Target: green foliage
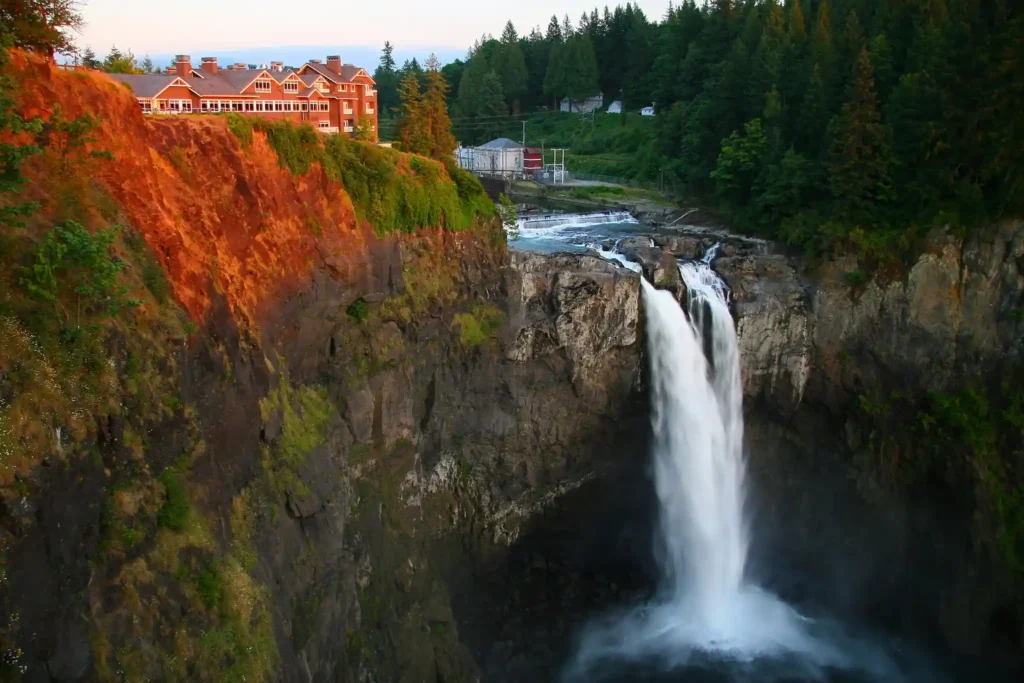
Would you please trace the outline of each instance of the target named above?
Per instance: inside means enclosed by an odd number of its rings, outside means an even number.
[[[505,194],[500,194],[497,206],[499,215],[501,219],[503,227],[510,240],[518,239],[519,235],[518,220],[518,214],[514,203]]]
[[[115,45],[99,65],[100,69],[108,73],[125,74],[141,74],[147,72],[138,63],[134,54],[130,51],[122,53]]]
[[[326,440],[328,427],[336,412],[323,387],[305,386],[293,387],[287,379],[283,377],[277,389],[261,401],[261,412],[266,420],[272,413],[280,418],[281,430],[273,445],[273,455],[266,453],[263,464],[265,473],[272,488],[281,493],[291,489],[304,489],[297,475],[308,455]]]
[[[17,89],[15,83],[4,71],[9,60],[8,47],[15,42],[13,36],[0,27],[0,200],[0,227],[19,224],[20,218],[34,210],[34,205],[30,202],[8,200],[7,197],[21,188],[25,180],[21,170],[21,165],[24,160],[40,152],[39,146],[20,138],[24,135],[31,137],[42,131],[42,121],[37,118],[26,121],[17,111]]]
[[[247,148],[252,143],[255,117],[248,117],[235,113],[230,113],[226,115],[228,128],[238,139],[243,148]]]
[[[734,228],[776,236],[811,253],[869,249],[880,264],[897,265],[913,256],[920,237],[936,225],[949,224],[962,235],[1024,211],[1024,121],[1019,112],[1024,89],[1024,12],[1020,3],[918,2],[866,3],[860,0],[807,3],[709,2],[681,1],[657,21],[650,21],[633,3],[585,16],[576,27],[553,16],[545,34],[535,30],[517,39],[529,76],[522,100],[526,111],[544,109],[526,119],[527,143],[569,148],[569,170],[661,182],[679,194],[718,205]],[[475,144],[499,136],[520,138],[523,118],[481,106],[481,89],[487,72],[503,73],[504,49],[516,29],[508,25],[500,42],[489,38],[473,47],[469,63],[451,71],[459,110],[455,128],[462,143]],[[658,114],[639,125],[626,116],[563,116],[552,110],[563,96],[576,98],[600,91],[608,102],[622,100],[626,113],[655,102]],[[589,40],[596,58],[596,88],[574,85],[574,79],[589,80],[585,45]],[[746,128],[759,119],[764,144]]]
[[[361,297],[353,302],[346,308],[346,313],[348,317],[357,322],[362,322],[366,320],[369,315],[369,309],[365,300]]]
[[[493,213],[493,209],[484,212],[465,175],[449,176],[444,165],[438,162],[421,158],[408,158],[393,150],[354,142],[335,135],[325,143],[323,164],[328,176],[340,182],[346,189],[360,217],[370,222],[380,235],[396,232],[412,232],[421,227],[442,226],[450,230],[461,230],[469,227],[476,215]],[[408,169],[401,168],[404,163],[408,163]]]
[[[320,159],[322,149],[320,135],[310,124],[294,125],[287,121],[273,121],[255,118],[252,124],[254,129],[263,132],[267,137],[268,142],[277,154],[281,168],[287,168],[293,175],[299,176],[308,172],[312,164]]]
[[[157,478],[165,491],[165,501],[158,515],[159,524],[173,531],[179,532],[184,530],[189,520],[190,510],[190,504],[187,492],[178,475],[170,470],[166,470]]]
[[[755,178],[761,166],[766,149],[766,142],[762,128],[762,121],[758,118],[746,123],[744,135],[734,132],[723,142],[716,169],[710,175],[716,181],[717,193],[733,205],[743,205],[750,201]]]
[[[51,229],[31,255],[31,264],[23,269],[19,282],[32,296],[41,300],[55,302],[74,293],[77,298],[80,318],[83,303],[96,315],[115,315],[126,308],[138,305],[137,301],[127,298],[129,286],[119,283],[118,275],[124,268],[123,262],[113,256],[110,249],[120,230],[117,226],[101,230],[94,235],[73,220]]]
[[[287,122],[268,122],[231,114],[228,119],[229,127],[245,146],[254,130],[264,132],[277,153],[282,167],[297,175],[305,174],[314,162],[320,162],[329,178],[344,186],[361,218],[370,222],[379,235],[395,232],[412,232],[421,227],[442,226],[450,230],[462,230],[470,227],[478,216],[492,215],[494,210],[480,184],[471,174],[455,168],[454,164],[407,156],[395,150],[351,140],[342,135],[322,136],[309,126],[294,127]]]
[[[890,168],[892,163],[889,150],[888,133],[881,121],[869,54],[863,48],[858,59],[855,79],[850,87],[847,101],[842,113],[833,122],[829,185],[840,216],[859,226],[878,218],[882,206],[891,196]]]
[[[202,569],[196,580],[196,589],[204,605],[209,609],[214,609],[220,604],[223,590],[219,567],[213,564],[209,564]]]
[[[461,345],[466,348],[475,348],[489,338],[496,334],[505,321],[505,314],[492,306],[484,304],[474,306],[472,312],[457,314],[452,323],[460,328],[459,339]]]

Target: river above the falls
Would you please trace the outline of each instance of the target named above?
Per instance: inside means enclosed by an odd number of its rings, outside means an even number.
[[[600,245],[640,234],[651,234],[652,227],[632,217],[628,212],[620,210],[576,211],[565,211],[557,209],[543,209],[521,213],[518,222],[518,237],[509,241],[511,246],[516,249],[549,253],[564,251],[583,252],[593,249],[599,249]]]

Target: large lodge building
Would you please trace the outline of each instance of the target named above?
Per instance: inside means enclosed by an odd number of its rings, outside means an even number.
[[[164,114],[232,112],[248,115],[308,122],[323,133],[345,132],[351,134],[361,122],[365,125],[368,118],[372,130],[377,131],[377,99],[374,81],[365,70],[342,62],[339,56],[328,56],[325,64],[315,59],[296,69],[286,68],[279,62],[272,62],[267,69],[237,63],[225,69],[219,69],[216,57],[203,57],[200,69],[193,69],[189,55],[177,55],[175,67],[160,74],[110,74],[131,87],[144,113]]]

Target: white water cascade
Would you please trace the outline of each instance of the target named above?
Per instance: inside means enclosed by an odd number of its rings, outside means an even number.
[[[736,333],[729,309],[729,289],[709,265],[716,254],[713,246],[702,261],[680,264],[680,273],[687,290],[686,313],[669,291],[659,290],[642,278],[651,378],[654,483],[660,510],[656,548],[662,576],[655,599],[587,624],[567,679],[591,680],[607,661],[641,661],[671,670],[687,664],[696,652],[731,661],[786,657],[797,660],[804,673],[824,668],[864,668],[862,658],[848,659],[861,645],[841,638],[823,637],[824,624],[806,619],[775,596],[752,583],[747,576],[748,526],[744,508],[745,473],[740,362]],[[889,669],[875,657],[865,657],[883,669]]]
[[[556,213],[536,215],[524,215],[518,219],[518,228],[521,233],[531,235],[558,233],[565,230],[617,223],[637,223],[630,213],[625,211],[604,211],[598,212],[571,214]]]

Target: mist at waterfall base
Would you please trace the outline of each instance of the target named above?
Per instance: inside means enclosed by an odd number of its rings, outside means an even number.
[[[660,510],[655,552],[662,578],[651,600],[607,613],[583,626],[575,653],[562,675],[568,681],[940,681],[945,679],[911,648],[894,646],[828,618],[802,614],[752,580],[747,567],[749,540],[745,511],[742,392],[737,336],[728,306],[728,289],[710,267],[713,249],[703,262],[680,264],[680,272],[687,289],[687,316],[671,292],[658,290],[641,277],[646,315],[652,401],[653,477]]]

